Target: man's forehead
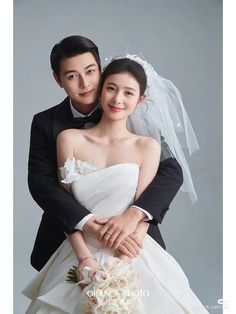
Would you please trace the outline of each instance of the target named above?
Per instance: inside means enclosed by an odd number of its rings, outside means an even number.
[[[83,53],[85,54],[81,54],[67,58],[65,58],[61,61],[61,65],[60,66],[63,71],[68,70],[73,71],[82,71],[87,69],[91,67],[94,67],[98,65],[94,57],[91,53]]]

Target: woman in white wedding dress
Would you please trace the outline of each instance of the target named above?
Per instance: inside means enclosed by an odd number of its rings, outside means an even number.
[[[157,171],[160,154],[160,146],[153,138],[135,135],[128,131],[126,125],[127,119],[138,106],[142,106],[147,82],[145,72],[141,65],[127,58],[113,60],[104,70],[101,83],[101,102],[103,110],[103,115],[100,123],[91,129],[83,130],[65,130],[59,134],[57,142],[58,165],[59,179],[62,183],[63,187],[96,216],[103,218],[121,215],[145,189],[154,177]],[[140,298],[137,305],[137,313],[143,314],[148,313],[172,314],[189,313],[195,314],[208,313],[191,289],[183,271],[173,257],[169,254],[147,234],[148,223],[141,221],[137,226],[136,234],[143,243],[143,248],[138,256],[131,258],[125,255],[118,250],[104,248],[100,241],[91,234],[85,231],[78,231],[67,238],[53,255],[45,266],[22,292],[32,300],[26,313],[53,314],[71,313],[75,314],[84,313],[78,302],[81,288],[66,281],[67,272],[73,265],[78,265],[78,278],[82,277],[82,267],[89,266],[92,270],[90,276],[94,274],[99,263],[104,261],[110,256],[117,256],[122,259],[129,259],[141,277],[141,289],[149,292],[149,294]],[[109,239],[111,235],[108,231],[105,236]]]

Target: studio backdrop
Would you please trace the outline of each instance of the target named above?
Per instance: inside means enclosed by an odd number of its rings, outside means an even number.
[[[53,45],[63,38],[72,35],[82,35],[91,39],[98,45],[102,61],[107,57],[121,55],[127,52],[143,55],[163,77],[170,79],[181,92],[184,103],[199,142],[200,149],[188,160],[198,198],[196,205],[191,203],[188,196],[181,192],[177,194],[160,227],[168,251],[179,263],[186,273],[192,288],[211,313],[223,313],[217,299],[222,299],[222,0],[119,0],[82,1],[74,0],[67,1],[61,0],[14,0],[14,7],[14,314],[24,313],[30,302],[20,292],[37,272],[30,266],[30,257],[42,212],[30,195],[27,184],[27,168],[31,122],[33,115],[61,102],[65,95],[55,82],[50,68],[49,57]]]

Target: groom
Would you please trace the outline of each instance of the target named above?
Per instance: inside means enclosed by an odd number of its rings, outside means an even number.
[[[79,230],[86,230],[92,232],[107,247],[115,247],[124,253],[131,254],[140,244],[135,232],[138,222],[144,219],[150,223],[148,232],[164,249],[165,246],[158,227],[162,220],[170,204],[183,182],[182,171],[180,166],[170,151],[167,144],[163,141],[162,146],[161,159],[158,171],[153,181],[134,204],[123,214],[106,220],[102,220],[94,216],[84,207],[73,199],[58,183],[56,149],[56,137],[61,131],[71,128],[88,128],[100,121],[101,111],[98,105],[99,86],[101,69],[99,53],[96,45],[90,39],[80,36],[71,36],[64,39],[53,47],[50,58],[54,77],[59,86],[64,89],[68,96],[59,104],[35,115],[32,122],[28,170],[28,182],[30,191],[33,198],[44,211],[35,242],[31,258],[31,264],[36,270],[41,270],[50,257],[65,239],[65,233],[71,234]]]

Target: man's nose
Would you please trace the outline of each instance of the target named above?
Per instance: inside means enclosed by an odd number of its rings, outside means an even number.
[[[88,87],[89,84],[87,78],[84,76],[80,76],[79,81],[79,86],[80,88],[84,88]]]

